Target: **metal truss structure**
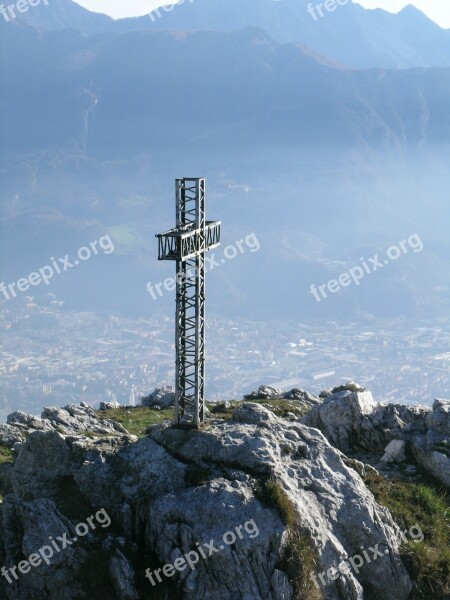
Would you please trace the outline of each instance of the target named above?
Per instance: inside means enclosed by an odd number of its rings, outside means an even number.
[[[159,241],[158,259],[176,261],[176,377],[175,426],[198,428],[204,424],[205,392],[205,253],[220,244],[221,221],[205,221],[205,178],[183,178],[176,180],[176,228],[156,236]]]

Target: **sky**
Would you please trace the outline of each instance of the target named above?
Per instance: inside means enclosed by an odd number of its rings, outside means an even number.
[[[369,8],[381,8],[393,12],[397,12],[409,4],[413,4],[443,27],[450,28],[450,4],[449,0],[357,0],[357,3]],[[76,0],[77,3],[93,11],[102,12],[116,18],[141,15],[145,14],[158,6],[170,2],[162,0]],[[317,4],[320,0],[313,0],[311,4]]]

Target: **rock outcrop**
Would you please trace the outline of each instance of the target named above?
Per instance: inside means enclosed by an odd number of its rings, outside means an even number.
[[[285,399],[294,401],[301,407],[308,409],[320,403],[321,402],[320,398],[310,394],[309,392],[296,388],[284,392],[278,389],[265,385],[261,385],[258,389],[244,396],[244,400],[281,400]]]
[[[168,408],[174,405],[175,401],[175,388],[170,385],[163,387],[159,387],[154,390],[154,392],[145,397],[141,398],[141,403],[142,405],[151,407]]]
[[[431,408],[425,407],[375,403],[370,392],[353,390],[345,387],[339,389],[335,388],[331,394],[326,396],[321,404],[313,407],[311,411],[302,417],[301,422],[308,426],[319,429],[326,437],[332,445],[346,453],[357,450],[364,450],[379,456],[384,463],[403,462],[407,456],[420,467],[450,488],[450,400],[436,400]]]
[[[116,401],[112,401],[108,402],[104,401],[100,402],[99,410],[101,411],[114,410],[122,407],[122,405]]]
[[[211,600],[293,600],[296,587],[286,569],[285,557],[290,528],[314,543],[320,573],[367,548],[376,546],[382,550],[378,559],[364,564],[358,574],[350,569],[326,581],[326,599],[363,600],[367,597],[407,600],[412,584],[398,554],[397,539],[399,531],[388,510],[378,505],[360,477],[341,451],[333,447],[321,432],[298,422],[288,422],[258,403],[246,403],[234,410],[231,421],[212,420],[202,432],[173,429],[166,423],[152,427],[148,437],[138,440],[110,421],[97,418],[91,408],[70,406],[63,409],[45,409],[41,420],[18,413],[9,421],[23,436],[13,444],[15,460],[1,484],[6,497],[0,508],[0,564],[9,568],[65,532],[73,539],[76,525],[96,511],[105,510],[112,520],[107,529],[98,528],[60,553],[49,565],[40,565],[11,583],[0,577],[0,597],[9,600],[39,598],[71,600],[95,597],[95,581],[102,578],[109,597],[130,600],[151,597],[155,587],[144,575],[146,568],[150,574],[215,541],[216,553],[199,557],[194,568],[179,569],[157,581],[158,598],[192,600],[199,598]],[[288,525],[280,512],[260,495],[261,485],[270,478],[284,492],[293,512],[295,524]],[[370,410],[370,398],[353,399],[359,409]],[[224,534],[240,530],[241,535],[228,545]],[[247,535],[245,527],[251,522],[253,535]],[[2,434],[13,443],[9,428]],[[84,434],[88,423],[94,434]]]
[[[128,433],[125,428],[114,420],[98,418],[94,409],[84,403],[78,406],[73,404],[63,407],[46,407],[39,418],[20,411],[14,412],[7,417],[7,425],[0,425],[0,442],[11,448],[18,442],[22,442],[31,433],[35,431],[57,431],[64,435],[77,434],[87,432],[91,435],[119,435]]]

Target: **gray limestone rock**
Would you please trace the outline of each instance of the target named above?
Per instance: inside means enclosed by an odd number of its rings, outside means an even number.
[[[46,409],[34,428],[26,431],[26,439],[20,442],[14,464],[9,468],[10,494],[0,506],[0,516],[4,535],[0,536],[0,557],[7,557],[8,564],[17,564],[23,555],[23,536],[29,536],[28,553],[43,545],[35,532],[50,519],[69,532],[81,516],[66,515],[55,504],[62,496],[72,498],[73,511],[84,504],[108,510],[114,528],[126,542],[120,543],[115,532],[105,541],[96,538],[89,542],[106,556],[101,572],[108,577],[117,599],[136,600],[152,593],[152,585],[137,568],[155,570],[180,559],[202,546],[206,552],[213,539],[217,551],[198,560],[193,567],[177,571],[158,585],[161,598],[173,598],[175,593],[187,600],[203,597],[209,600],[293,600],[294,588],[282,564],[289,531],[275,507],[266,505],[258,492],[261,482],[272,477],[288,496],[295,518],[295,530],[314,541],[318,559],[317,571],[324,571],[359,552],[359,548],[377,545],[385,551],[380,558],[364,565],[360,572],[341,573],[335,581],[328,580],[325,593],[328,600],[363,600],[365,591],[388,600],[407,600],[412,584],[396,550],[398,529],[388,510],[378,505],[360,477],[368,466],[350,460],[318,430],[296,421],[286,421],[258,403],[247,402],[234,410],[231,421],[213,421],[202,431],[173,429],[168,422],[151,428],[149,437],[139,439],[119,432],[112,423],[97,418],[90,407],[67,407],[63,409]],[[45,575],[51,583],[45,589],[41,573],[35,570],[12,591],[0,580],[0,597],[28,599],[29,590],[36,589],[36,596],[53,600],[75,600],[83,597],[76,575],[91,549],[81,545]],[[375,409],[369,393],[344,390],[333,396],[343,398],[342,421],[336,440],[351,444],[353,439],[343,428],[349,412],[362,421]],[[91,425],[95,433],[87,436],[80,430]],[[149,557],[146,566],[136,560],[136,555]],[[20,415],[16,422],[34,422]],[[109,434],[96,434],[105,426]]]
[[[379,453],[383,462],[394,462],[403,461],[408,453],[414,457],[420,467],[450,488],[450,401],[440,399],[435,401],[432,409],[418,406],[414,407],[389,404],[375,404],[370,393],[341,390],[326,397],[322,404],[313,407],[311,411],[301,418],[301,423],[319,429],[334,446],[345,452],[361,449],[375,453]],[[391,453],[383,452],[383,449],[394,441],[403,447],[395,457]]]
[[[141,404],[147,406],[151,407],[158,406],[161,408],[169,408],[175,404],[175,388],[169,384],[168,386],[156,388],[153,393],[146,397],[141,398]]]

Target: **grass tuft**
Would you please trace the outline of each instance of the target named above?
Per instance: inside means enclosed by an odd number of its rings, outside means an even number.
[[[299,404],[297,402],[283,399],[276,400],[260,399],[253,400],[244,400],[238,401],[234,400],[229,402],[226,409],[223,402],[217,403],[210,403],[207,405],[213,416],[219,418],[226,420],[231,419],[233,410],[245,403],[254,402],[262,405],[269,409],[277,416],[285,418],[287,417],[287,413],[293,413],[298,419],[311,409],[303,407]]]
[[[400,553],[414,583],[414,589],[410,600],[415,600],[433,598],[433,600],[448,600],[450,596],[450,496],[448,492],[439,488],[433,483],[413,483],[395,479],[388,479],[370,472],[365,479],[365,483],[374,495],[377,502],[390,510],[394,519],[403,531],[418,524],[424,536],[424,541],[414,541],[405,533],[408,541],[401,546]]]
[[[158,410],[143,406],[135,407],[122,407],[115,409],[111,409],[104,411],[96,411],[96,415],[101,418],[114,420],[123,425],[129,433],[141,437],[146,436],[147,428],[152,425],[160,423],[166,419],[174,421],[174,408]],[[302,408],[293,401],[281,400],[263,400],[254,400],[264,406],[280,417],[286,417],[288,412],[295,414],[297,418],[301,416],[308,410]],[[242,401],[230,401],[225,408],[225,403],[208,403],[207,405],[214,418],[229,420],[231,419],[233,410],[248,401],[244,400]]]
[[[13,461],[12,453],[11,449],[4,444],[0,442],[0,463],[12,463]]]
[[[294,592],[293,600],[319,600],[323,598],[322,592],[315,587],[309,574],[317,568],[318,560],[317,553],[310,536],[298,529],[295,509],[287,494],[278,482],[273,477],[265,481],[259,483],[256,490],[256,496],[262,503],[276,509],[288,531],[286,544],[284,549],[283,560],[280,568],[287,573]]]
[[[256,400],[254,401],[264,406],[273,412],[277,416],[284,418],[286,418],[288,413],[292,413],[298,418],[309,412],[310,408],[305,407],[293,400],[288,400],[284,399],[274,400],[260,399],[262,400]]]
[[[130,434],[140,437],[145,437],[148,427],[160,423],[166,419],[174,420],[174,408],[157,410],[144,406],[138,406],[136,407],[121,407],[116,409],[112,409],[104,411],[96,411],[97,416],[101,418],[114,420],[124,426]]]
[[[271,478],[259,484],[256,493],[257,498],[264,504],[276,509],[284,524],[289,528],[295,528],[297,520],[295,510],[292,503],[287,494],[273,476]]]

